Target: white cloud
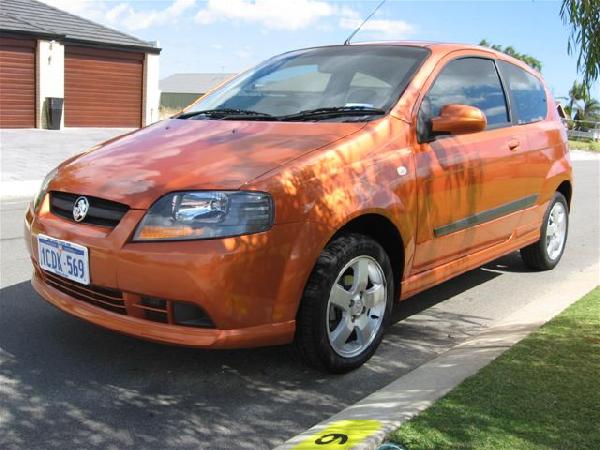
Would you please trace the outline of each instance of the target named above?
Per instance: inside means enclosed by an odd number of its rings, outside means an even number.
[[[361,29],[360,33],[371,36],[389,39],[402,39],[415,32],[415,27],[406,21],[399,20],[379,19],[373,18],[366,23]],[[350,17],[342,17],[339,22],[340,27],[350,30],[354,30],[362,23],[363,19]]]
[[[176,0],[166,8],[161,10],[154,9],[146,10],[137,10],[129,3],[121,3],[113,7],[106,13],[106,17],[109,22],[117,25],[121,25],[130,30],[139,30],[149,28],[155,26],[171,25],[177,22],[184,13],[195,5],[196,0]]]
[[[116,6],[112,8],[105,12],[105,16],[106,20],[110,23],[116,23],[120,16],[127,13],[130,7],[127,3],[121,3]]]
[[[259,24],[267,28],[281,30],[298,30],[310,26],[322,18],[334,15],[337,8],[328,2],[316,0],[295,0],[291,1],[279,0],[231,0],[227,1],[219,0],[208,0],[206,7],[198,12],[195,18],[199,24],[209,24],[221,21],[235,21]]]
[[[169,26],[187,18],[194,18],[197,23],[208,24],[223,22],[249,23],[259,25],[262,33],[272,30],[283,30],[294,31],[311,27],[318,31],[330,31],[336,27],[351,31],[359,26],[364,16],[345,4],[322,0],[210,0],[202,3],[203,7],[197,12],[197,0],[174,0],[164,8],[142,8],[133,1],[89,0],[43,0],[48,4],[113,27],[133,31],[159,26]],[[414,32],[414,27],[406,21],[378,18],[379,14],[365,24],[359,36],[366,38],[402,39]]]
[[[114,3],[102,0],[43,0],[47,3],[60,9],[118,28],[122,27],[132,31],[144,29],[156,26],[160,26],[171,25],[175,23],[188,11],[195,6],[197,0],[175,0],[167,7],[163,9],[142,9],[136,8],[132,2],[122,2],[115,5]]]
[[[342,6],[319,0],[208,0],[207,5],[196,14],[195,19],[198,23],[206,25],[218,22],[229,21],[260,24],[264,29],[287,30],[292,31],[314,26],[321,30],[330,29],[330,25],[323,23],[321,19],[328,18],[339,18],[337,25],[343,29],[354,30],[362,23],[363,18],[357,11],[347,6]],[[361,31],[365,35],[373,37],[401,39],[414,32],[414,27],[406,21],[373,18],[365,24]]]
[[[77,0],[41,0],[45,3],[65,11],[93,20],[100,21],[103,19],[107,9],[107,5],[105,1],[99,0],[91,0],[87,1]]]

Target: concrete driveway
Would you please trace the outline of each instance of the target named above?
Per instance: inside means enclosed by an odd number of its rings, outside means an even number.
[[[26,196],[33,195],[39,184],[48,171],[69,157],[86,150],[95,145],[116,136],[130,132],[133,129],[113,128],[69,128],[61,130],[27,129],[0,129],[0,194],[2,198]]]

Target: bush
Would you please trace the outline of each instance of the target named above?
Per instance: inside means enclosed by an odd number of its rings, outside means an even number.
[[[569,139],[569,145],[570,149],[575,150],[580,150],[596,152],[600,152],[600,142],[593,140],[577,140]]]

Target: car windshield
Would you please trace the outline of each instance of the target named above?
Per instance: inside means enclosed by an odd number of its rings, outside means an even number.
[[[368,120],[386,113],[397,101],[416,70],[429,53],[427,49],[419,47],[392,45],[347,45],[316,48],[291,52],[273,58],[234,79],[219,89],[201,99],[178,118],[208,119],[215,120],[242,117],[246,120],[343,120]]]

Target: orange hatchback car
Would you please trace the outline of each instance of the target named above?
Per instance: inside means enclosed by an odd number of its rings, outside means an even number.
[[[175,117],[105,143],[68,160],[50,173],[26,213],[26,236],[34,267],[33,286],[45,299],[63,311],[103,327],[153,341],[208,348],[236,348],[295,343],[302,357],[314,367],[337,373],[357,368],[372,356],[381,340],[394,303],[507,253],[520,250],[525,263],[533,269],[551,269],[559,262],[565,246],[572,189],[572,172],[565,129],[540,75],[519,61],[486,48],[451,44],[397,42],[309,48],[277,56],[242,74],[202,98]]]

